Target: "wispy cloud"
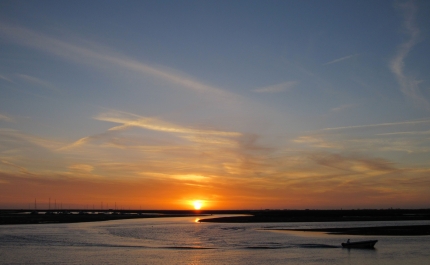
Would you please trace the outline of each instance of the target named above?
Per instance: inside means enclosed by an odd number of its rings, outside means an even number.
[[[91,173],[94,169],[94,167],[90,165],[84,164],[74,164],[69,166],[69,170],[73,172],[86,173]]]
[[[2,159],[1,158],[0,163],[8,166],[18,170],[19,172],[24,173],[28,173],[28,170],[24,167],[17,165],[11,162],[4,159]]]
[[[358,129],[365,128],[380,127],[391,126],[408,125],[419,124],[430,123],[430,119],[426,119],[422,120],[406,121],[401,122],[385,123],[376,124],[362,125],[347,126],[343,127],[325,128],[321,130],[325,131],[341,130]]]
[[[59,90],[58,88],[49,82],[43,80],[39,78],[23,74],[18,74],[17,76],[22,79],[29,83],[46,88],[50,89],[50,90],[58,92]]]
[[[339,145],[332,141],[328,141],[322,138],[322,137],[308,135],[306,136],[301,136],[293,140],[293,142],[301,144],[306,144],[313,147],[322,148],[339,148]]]
[[[3,75],[0,75],[0,79],[4,80],[11,83],[15,83],[12,81],[13,80]]]
[[[0,137],[1,135],[3,139],[13,139],[13,141],[20,142],[26,142],[45,148],[45,149],[54,150],[64,144],[62,143],[51,140],[46,139],[32,135],[26,134],[16,130],[10,129],[0,129]]]
[[[360,174],[371,175],[371,176],[383,174],[397,170],[393,163],[387,161],[379,158],[375,158],[371,159],[354,156],[346,156],[337,154],[325,153],[314,153],[309,158],[321,165],[341,170],[355,173]]]
[[[3,120],[4,121],[11,122],[14,120],[10,117],[0,113],[0,121]]]
[[[229,92],[219,88],[203,83],[184,74],[154,67],[126,57],[126,56],[113,52],[106,48],[93,43],[89,46],[88,42],[71,41],[67,42],[29,29],[17,26],[12,26],[4,23],[0,23],[0,33],[9,40],[19,44],[46,52],[46,53],[79,63],[93,65],[100,69],[104,69],[109,65],[141,74],[146,74],[171,83],[194,91],[210,93],[212,95],[224,98],[231,98],[236,96]]]
[[[293,140],[294,143],[299,145],[303,150],[320,150],[336,152],[342,152],[368,154],[372,154],[390,152],[405,152],[410,154],[415,153],[422,153],[429,152],[430,148],[429,145],[430,141],[427,136],[430,135],[430,131],[424,131],[422,132],[399,132],[375,134],[360,134],[359,136],[347,135],[337,132],[334,134],[320,134],[299,136]],[[424,137],[407,137],[410,136],[419,136],[421,135]]]
[[[258,88],[253,90],[254,92],[261,93],[276,93],[285,91],[291,89],[299,83],[300,82],[294,81],[287,81],[289,82],[284,82],[282,83],[264,87]]]
[[[328,62],[323,64],[324,65],[328,65],[344,61],[358,56],[360,54],[352,54],[354,55],[350,55],[339,58]]]
[[[359,198],[361,204],[368,200],[368,205],[374,205],[399,194],[410,196],[414,194],[428,194],[428,169],[416,167],[412,169],[404,168],[388,160],[371,156],[355,154],[347,155],[337,152],[306,151],[280,154],[274,157],[271,149],[259,144],[257,135],[246,135],[238,137],[229,137],[238,143],[235,148],[209,144],[202,151],[183,146],[165,146],[163,151],[161,146],[152,146],[156,150],[145,149],[139,150],[128,148],[123,150],[117,149],[112,152],[94,145],[75,156],[71,152],[66,152],[67,164],[63,164],[55,170],[47,171],[39,171],[22,163],[16,163],[11,159],[0,158],[0,180],[22,191],[34,190],[34,184],[58,191],[57,199],[67,197],[72,200],[77,192],[87,189],[92,191],[90,198],[82,199],[82,203],[103,197],[106,193],[113,194],[118,198],[123,198],[145,196],[162,197],[174,202],[178,197],[194,194],[197,186],[202,194],[216,194],[218,202],[225,201],[222,206],[237,207],[235,200],[240,200],[253,205],[264,202],[288,201],[288,205],[279,205],[279,207],[311,207],[332,205],[340,202],[339,198],[348,198],[340,201],[350,206]],[[28,156],[26,160],[32,160],[33,165],[41,162],[44,158]],[[260,202],[253,199],[257,194]],[[2,194],[8,191],[1,187]],[[30,179],[29,172],[35,174]],[[403,190],[407,184],[409,191]],[[376,196],[380,197],[377,201],[373,200]],[[34,199],[33,193],[28,200]],[[238,191],[237,186],[244,187]],[[119,130],[114,133],[126,132]],[[330,193],[330,197],[323,196]]]
[[[350,150],[354,150],[363,152],[367,153],[384,152],[390,152],[395,151],[395,152],[418,153],[422,153],[429,152],[430,148],[428,146],[429,141],[426,139],[397,139],[388,137],[384,138],[376,137],[378,138],[370,138],[352,139],[344,142],[345,147],[346,145]],[[376,136],[381,136],[380,134]]]
[[[333,108],[329,111],[335,112],[342,111],[347,109],[356,107],[358,105],[356,104],[345,104],[343,105],[342,105],[338,107]]]
[[[112,110],[112,111],[101,113],[93,118],[97,120],[121,124],[109,129],[105,132],[95,135],[82,138],[71,144],[60,149],[62,150],[80,146],[91,141],[109,137],[121,131],[135,127],[141,128],[149,130],[163,132],[173,134],[185,139],[196,142],[202,142],[216,144],[214,143],[223,144],[229,144],[234,143],[223,137],[238,137],[243,134],[236,132],[187,127],[164,121],[158,118],[151,117],[147,117],[125,112]]]
[[[240,136],[241,134],[237,132],[232,132],[212,130],[205,129],[199,128],[194,128],[186,127],[163,121],[159,119],[155,118],[146,117],[138,115],[120,111],[112,111],[103,113],[95,117],[96,121],[97,120],[112,122],[122,124],[120,127],[113,127],[116,128],[123,128],[124,126],[139,127],[144,128],[150,130],[166,132],[172,133],[189,134],[218,135],[223,136]]]
[[[405,34],[410,38],[398,46],[397,52],[393,59],[391,60],[390,65],[391,70],[395,75],[400,85],[400,88],[402,92],[416,103],[425,108],[430,109],[429,103],[420,92],[419,83],[420,85],[421,81],[412,76],[405,73],[405,60],[415,45],[419,42],[420,36],[420,30],[416,27],[415,22],[415,16],[417,9],[416,5],[413,1],[409,1],[398,6],[403,11],[404,19],[403,26]]]
[[[386,133],[376,134],[379,135],[383,136],[386,135],[426,135],[430,134],[430,130],[426,130],[428,131],[412,131],[398,132]]]

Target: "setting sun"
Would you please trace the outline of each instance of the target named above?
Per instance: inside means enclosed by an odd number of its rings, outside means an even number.
[[[195,200],[197,201],[193,201],[193,205],[195,209],[196,210],[200,210],[203,204],[203,202],[199,200]]]

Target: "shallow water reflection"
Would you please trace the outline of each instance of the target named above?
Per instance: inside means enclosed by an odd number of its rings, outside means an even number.
[[[196,218],[172,218],[125,220],[93,223],[38,225],[17,225],[0,227],[0,256],[1,264],[32,264],[36,263],[51,264],[210,264],[363,264],[430,264],[430,259],[427,248],[430,244],[430,236],[412,237],[379,237],[375,250],[345,249],[340,247],[340,243],[349,238],[356,240],[365,240],[371,238],[364,236],[328,235],[318,232],[270,231],[264,229],[289,229],[360,226],[415,224],[411,222],[370,222],[334,223],[288,223],[266,224],[240,224],[196,223]]]

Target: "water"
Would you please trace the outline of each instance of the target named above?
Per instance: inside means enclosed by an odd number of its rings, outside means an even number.
[[[305,232],[290,232],[270,231],[264,229],[309,228],[397,225],[430,224],[430,221],[313,223],[274,223],[242,224],[196,223],[196,218],[189,217],[139,219],[89,223],[0,226],[0,264],[194,264],[331,264],[430,264],[430,255],[428,249],[430,245],[430,236],[361,236],[327,235],[323,233]],[[375,250],[346,249],[340,248],[340,243],[345,241],[350,237],[352,241],[378,239]]]

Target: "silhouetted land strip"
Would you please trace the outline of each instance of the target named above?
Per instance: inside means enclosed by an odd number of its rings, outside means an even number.
[[[50,214],[40,213],[36,214],[26,213],[5,213],[0,211],[0,225],[23,224],[38,224],[61,223],[91,222],[105,221],[114,220],[129,219],[144,218],[162,218],[169,217],[198,216],[203,216],[200,214],[180,214],[182,213],[174,214],[161,214],[157,213],[151,214],[137,214],[119,213],[111,214],[113,213],[106,214],[96,213],[92,214],[66,213],[60,213]]]
[[[275,222],[334,222],[357,221],[388,221],[411,220],[430,220],[430,209],[418,209],[414,210],[408,209],[388,209],[386,210],[272,210],[248,212],[246,216],[219,217],[215,218],[206,218],[199,221],[202,222],[238,223],[252,223]]]
[[[377,235],[386,236],[417,236],[430,235],[430,225],[414,225],[410,226],[392,226],[370,227],[362,227],[340,228],[312,229],[273,229],[276,230],[294,231],[311,232],[324,232],[330,234],[358,235],[366,235],[379,236]]]
[[[242,216],[223,217],[213,218],[206,218],[199,221],[201,222],[239,223],[293,222],[334,222],[357,221],[396,221],[419,220],[430,220],[430,209],[411,210],[393,209],[387,210],[308,210],[264,211],[253,212],[252,215]],[[409,226],[397,226],[365,227],[336,228],[318,229],[273,229],[278,230],[324,232],[331,234],[360,235],[365,235],[406,236],[415,236],[430,235],[430,225],[411,225]]]
[[[37,210],[39,211],[20,209],[22,210],[0,210],[0,225],[11,224],[32,224],[86,222],[103,221],[124,219],[145,218],[192,216],[204,218],[200,222],[244,223],[283,222],[325,222],[348,221],[384,221],[407,220],[430,220],[430,209],[413,209],[361,210],[202,210],[198,211],[192,210],[114,210],[87,210],[83,211],[78,209],[65,211],[53,210]],[[207,215],[218,214],[240,215],[242,216],[221,217],[211,218]],[[29,214],[32,212],[38,214]],[[51,214],[44,214],[47,212]]]

